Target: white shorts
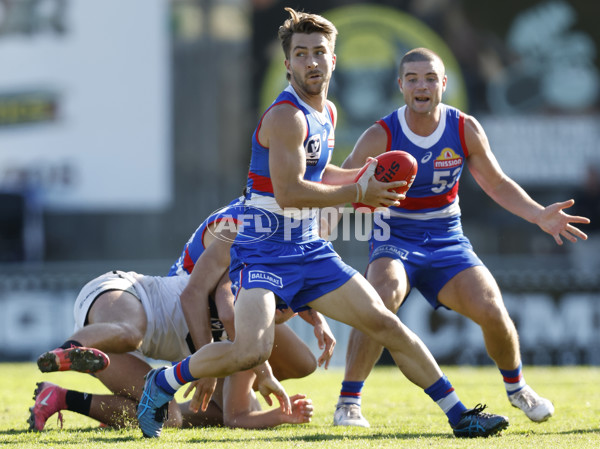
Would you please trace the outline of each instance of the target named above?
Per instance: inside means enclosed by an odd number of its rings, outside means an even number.
[[[139,299],[143,306],[147,317],[147,327],[141,348],[137,352],[147,357],[159,360],[172,361],[180,361],[191,354],[187,341],[189,331],[182,310],[179,298],[181,293],[187,284],[189,276],[160,277],[141,275],[134,272],[112,271],[98,277],[87,283],[80,292],[74,305],[75,332],[86,324],[86,320],[89,310],[97,297],[102,293],[112,290],[126,291]]]

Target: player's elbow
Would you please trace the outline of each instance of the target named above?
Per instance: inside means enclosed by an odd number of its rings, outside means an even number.
[[[231,428],[235,428],[242,427],[237,424],[237,420],[236,417],[225,414],[223,418],[223,426]]]
[[[224,413],[223,420],[223,425],[230,428],[236,428],[253,429],[260,428],[253,421],[251,417],[246,413],[232,413]]]
[[[231,340],[235,339],[235,324],[234,317],[233,313],[226,312],[222,314],[219,314],[219,320],[222,324],[228,336]]]
[[[280,208],[284,209],[297,207],[296,205],[298,201],[289,191],[289,189],[278,189],[274,194],[276,201]]]
[[[274,195],[277,203],[282,209],[289,208],[301,208],[305,206],[305,202],[302,195],[303,187],[299,184],[303,181],[294,181],[289,179],[284,183],[280,183],[280,185],[273,185]]]
[[[180,301],[182,305],[183,306],[190,305],[194,302],[196,297],[197,297],[192,288],[191,289],[189,285],[181,292],[180,297]]]

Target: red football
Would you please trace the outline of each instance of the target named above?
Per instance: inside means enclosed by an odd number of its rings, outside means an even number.
[[[382,182],[400,181],[405,180],[407,185],[394,189],[397,193],[405,193],[411,186],[416,176],[418,167],[416,159],[409,153],[402,151],[389,151],[376,156],[378,163],[375,173],[375,178]],[[367,208],[372,211],[375,209],[373,207],[360,203],[352,203],[354,208]],[[366,164],[359,172],[354,181],[359,179],[366,169]]]

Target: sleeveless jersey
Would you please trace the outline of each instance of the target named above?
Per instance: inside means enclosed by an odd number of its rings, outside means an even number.
[[[386,151],[401,150],[409,153],[414,156],[418,163],[418,170],[414,182],[399,207],[389,207],[391,216],[396,224],[403,221],[402,218],[409,219],[413,227],[416,223],[412,220],[426,221],[430,224],[438,223],[444,227],[460,225],[460,210],[458,202],[458,191],[459,181],[468,153],[464,138],[464,114],[456,108],[441,104],[441,116],[439,125],[431,135],[425,137],[417,135],[410,130],[405,119],[405,105],[377,122],[387,131],[388,141]]]
[[[243,209],[241,206],[242,197],[232,201],[226,206],[212,213],[195,231],[185,245],[183,250],[179,258],[171,267],[168,276],[185,275],[191,274],[196,262],[205,249],[203,241],[204,236],[209,226],[218,222],[222,226],[227,226],[232,230],[236,229],[240,224],[240,220]]]
[[[280,104],[290,104],[302,111],[305,116],[307,124],[307,134],[304,140],[304,146],[306,157],[306,168],[304,179],[316,182],[321,182],[323,171],[330,160],[334,144],[334,133],[333,112],[329,105],[323,113],[317,111],[299,98],[290,84],[276,99],[263,115],[252,137],[252,152],[247,184],[245,205],[249,207],[249,213],[254,214],[256,218],[249,226],[244,226],[244,232],[238,234],[239,241],[254,241],[265,240],[267,233],[270,241],[282,241],[305,242],[318,239],[318,209],[302,210],[282,210],[274,198],[269,166],[269,149],[259,142],[258,136],[265,114],[273,107]]]

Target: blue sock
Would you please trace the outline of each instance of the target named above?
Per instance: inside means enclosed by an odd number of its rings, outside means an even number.
[[[516,369],[512,370],[505,370],[499,369],[503,377],[504,383],[508,396],[509,396],[519,391],[525,387],[526,383],[522,373],[522,362]]]
[[[447,416],[451,425],[454,426],[460,421],[462,413],[466,408],[459,399],[451,384],[444,374],[441,378],[432,385],[426,389],[424,391],[437,403]]]
[[[189,356],[179,363],[158,373],[156,377],[156,384],[168,393],[173,394],[183,385],[197,379],[191,374],[189,367],[189,363],[191,356]]]
[[[342,403],[350,404],[354,404],[361,405],[361,391],[364,385],[364,381],[342,381],[342,387],[339,398],[338,404],[344,404]]]

